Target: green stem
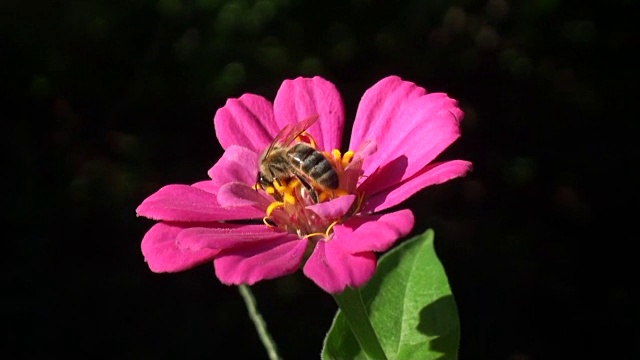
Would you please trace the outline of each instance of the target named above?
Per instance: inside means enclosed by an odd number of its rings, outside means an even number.
[[[258,310],[255,299],[248,285],[239,285],[239,290],[245,302],[249,315],[268,354],[270,360],[282,360],[278,353],[275,343],[266,329],[266,324]]]
[[[387,358],[368,316],[367,312],[359,290],[348,287],[341,293],[333,295],[340,309],[345,316],[356,339],[368,358],[378,360],[386,360]]]

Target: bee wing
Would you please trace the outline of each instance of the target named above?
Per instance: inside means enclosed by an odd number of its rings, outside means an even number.
[[[265,154],[269,154],[276,145],[288,146],[291,143],[301,134],[307,129],[318,119],[319,115],[314,115],[309,117],[302,120],[295,124],[288,124],[280,130],[268,148],[265,152]]]
[[[282,145],[287,146],[292,143],[295,139],[311,126],[317,120],[319,116],[318,115],[314,115],[309,117],[302,120],[295,124],[289,124],[283,128],[280,132],[276,137],[274,141]]]

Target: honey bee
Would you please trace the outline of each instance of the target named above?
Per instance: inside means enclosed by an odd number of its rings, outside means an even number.
[[[282,129],[264,152],[260,158],[257,180],[257,186],[265,189],[276,182],[280,185],[296,177],[309,193],[315,203],[319,202],[318,190],[336,190],[339,185],[339,177],[332,163],[319,151],[307,143],[301,142],[293,144],[294,140],[313,124],[317,119],[319,115],[314,115],[295,124],[286,126]]]

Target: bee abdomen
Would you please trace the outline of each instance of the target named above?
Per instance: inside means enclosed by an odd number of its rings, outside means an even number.
[[[302,171],[319,184],[330,189],[336,189],[339,185],[339,178],[333,166],[322,153],[305,144],[297,144],[290,149],[289,153]]]
[[[326,164],[330,167],[328,171],[324,172],[317,180],[318,183],[330,189],[337,189],[339,185],[339,179],[337,173],[328,161],[326,161]]]

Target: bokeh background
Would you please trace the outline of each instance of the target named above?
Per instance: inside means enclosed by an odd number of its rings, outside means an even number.
[[[433,227],[436,235],[436,249],[448,273],[461,318],[460,359],[640,358],[640,341],[636,269],[637,213],[638,115],[636,1],[597,2],[555,0],[311,1],[277,0],[159,0],[89,1],[3,1],[0,7],[3,119],[5,222],[3,277],[4,351],[25,359],[68,355],[113,359],[218,359],[230,351],[237,358],[267,359],[236,288],[219,284],[209,264],[179,274],[154,274],[147,268],[139,249],[141,238],[153,222],[134,215],[137,204],[164,184],[198,182],[221,154],[212,123],[213,114],[228,98],[251,92],[272,99],[284,78],[320,75],[337,84],[351,122],[362,92],[384,76],[395,74],[458,99],[466,114],[462,137],[441,156],[472,160],[475,170],[466,177],[417,193],[407,204],[418,216],[414,235]],[[336,307],[332,298],[299,274],[255,285],[258,304],[284,359],[317,359]]]

